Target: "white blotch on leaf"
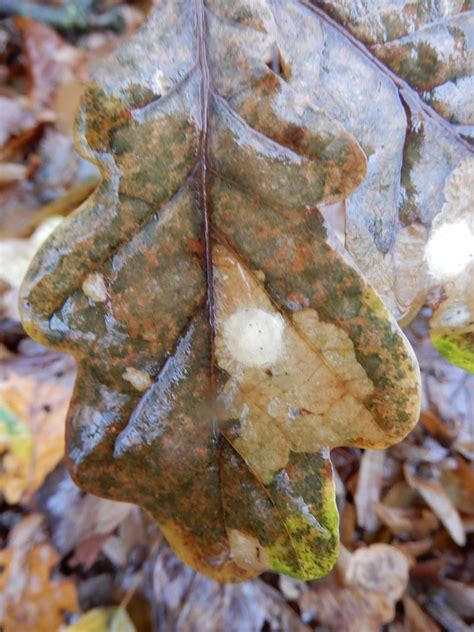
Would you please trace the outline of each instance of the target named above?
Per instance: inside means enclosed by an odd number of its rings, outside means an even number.
[[[447,223],[434,230],[430,237],[427,247],[427,258],[429,267],[432,274],[436,277],[442,279],[448,279],[453,278],[461,274],[464,270],[474,259],[474,236],[465,220],[460,220],[453,223]]]
[[[145,391],[151,386],[152,382],[150,375],[146,372],[132,367],[127,367],[125,372],[121,376],[132,385],[136,389],[140,391]]]
[[[237,311],[228,318],[224,325],[223,331],[226,344],[231,354],[235,360],[247,367],[263,367],[271,365],[277,361],[283,349],[283,334],[285,327],[284,319],[278,314],[272,314],[258,308],[251,308]]]
[[[105,302],[107,298],[107,291],[104,278],[102,274],[98,273],[90,273],[85,279],[82,284],[82,289],[84,293],[87,297],[91,299],[95,302]]]
[[[456,168],[447,179],[444,190],[446,201],[441,212],[434,220],[426,251],[426,257],[431,274],[441,280],[448,280],[460,276],[474,260],[474,189],[472,185],[474,178],[474,159],[467,158],[458,164]]]

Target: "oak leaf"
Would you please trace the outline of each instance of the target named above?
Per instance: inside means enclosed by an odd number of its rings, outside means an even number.
[[[86,91],[77,126],[81,151],[99,166],[104,181],[94,195],[52,235],[33,262],[22,289],[22,322],[34,338],[75,355],[79,373],[67,423],[68,464],[75,481],[94,494],[141,505],[155,518],[177,554],[193,568],[221,581],[242,581],[269,568],[305,579],[327,574],[337,556],[338,522],[328,449],[338,445],[381,448],[401,439],[416,422],[419,410],[419,374],[414,354],[385,306],[336,241],[316,206],[346,198],[364,180],[367,162],[357,140],[323,109],[314,105],[308,80],[320,19],[302,2],[163,0],[151,15],[146,27],[101,70]],[[296,38],[287,25],[300,27]]]

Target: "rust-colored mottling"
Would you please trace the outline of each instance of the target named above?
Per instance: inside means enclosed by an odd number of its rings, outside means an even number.
[[[386,308],[347,257],[330,247],[331,237],[316,204],[346,198],[365,178],[367,160],[356,140],[333,117],[313,106],[301,83],[302,59],[286,52],[288,42],[280,27],[296,15],[302,26],[299,45],[310,55],[318,18],[299,2],[252,0],[162,0],[143,30],[100,70],[86,92],[76,128],[80,150],[100,167],[103,182],[97,191],[49,240],[33,262],[21,292],[24,327],[36,340],[71,353],[78,361],[78,374],[67,425],[68,464],[75,481],[94,494],[141,505],[155,518],[178,555],[192,567],[220,581],[240,582],[268,568],[308,580],[326,574],[336,560],[338,543],[338,521],[328,449],[339,444],[381,448],[402,439],[418,420],[419,370],[411,349]],[[279,50],[284,77],[270,70],[275,52]]]

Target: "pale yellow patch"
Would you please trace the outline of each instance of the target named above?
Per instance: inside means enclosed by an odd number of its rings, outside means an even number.
[[[268,560],[263,547],[259,543],[258,539],[235,529],[230,529],[228,532],[229,543],[231,551],[231,555],[235,563],[240,567],[246,570],[262,572],[270,567]]]
[[[334,325],[320,322],[315,310],[305,310],[294,315],[292,321],[281,314],[271,302],[262,284],[224,246],[214,248],[216,328],[215,349],[217,364],[230,376],[220,396],[221,420],[240,419],[240,435],[233,444],[261,480],[268,482],[278,470],[286,466],[291,450],[298,452],[315,452],[324,447],[384,442],[384,435],[363,402],[373,391],[373,384],[357,361],[352,342],[346,333]],[[259,336],[248,335],[249,323],[260,323]]]
[[[105,302],[107,298],[107,291],[104,278],[102,274],[96,272],[88,274],[82,284],[82,289],[85,295],[90,298],[95,302]]]
[[[320,351],[329,365],[338,376],[345,382],[348,389],[355,397],[360,399],[371,394],[374,389],[373,383],[367,376],[362,366],[357,362],[353,343],[345,331],[333,324],[320,322],[316,311],[312,309],[307,309],[293,314],[293,323],[300,331],[306,335],[314,347]]]
[[[125,372],[121,376],[132,385],[136,389],[140,391],[145,391],[151,386],[152,382],[150,375],[146,372],[132,367],[127,367]]]

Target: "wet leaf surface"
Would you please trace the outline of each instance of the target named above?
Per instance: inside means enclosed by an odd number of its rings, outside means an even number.
[[[322,5],[340,22],[366,44],[373,53],[418,92],[425,101],[430,104],[442,115],[460,125],[471,125],[474,121],[469,95],[472,84],[472,45],[468,34],[472,32],[474,15],[469,2],[455,0],[445,4],[416,2],[404,0],[396,4],[373,0],[366,2],[353,2],[346,0],[324,0],[315,4]]]
[[[61,579],[60,569],[73,579],[78,592],[80,611],[86,613],[95,608],[127,602],[126,608],[137,630],[145,632],[157,629],[167,620],[169,629],[207,625],[227,631],[246,629],[280,631],[320,629],[323,624],[328,630],[367,629],[379,630],[383,621],[393,617],[392,626],[413,625],[421,621],[427,630],[456,624],[461,630],[472,621],[469,608],[472,579],[472,544],[468,516],[462,508],[458,509],[467,534],[467,547],[457,547],[443,526],[416,491],[411,489],[403,479],[403,464],[414,458],[418,468],[420,453],[430,458],[432,436],[424,425],[420,424],[401,445],[386,451],[383,466],[379,463],[373,471],[381,481],[379,496],[382,500],[373,507],[381,522],[376,532],[367,531],[358,521],[352,502],[360,472],[362,450],[342,448],[333,451],[333,460],[339,472],[338,495],[344,546],[339,563],[329,577],[315,582],[303,582],[292,578],[265,573],[262,580],[247,583],[244,591],[241,586],[224,586],[195,574],[174,557],[154,524],[140,510],[81,493],[61,466],[53,471],[33,497],[32,502],[15,506],[3,504],[0,511],[0,536],[11,531],[23,515],[39,510],[46,517],[49,546],[54,548],[62,561],[55,566],[54,580]],[[436,394],[436,404],[443,412],[437,421],[452,429],[450,435],[443,440],[448,450],[448,458],[426,462],[439,473],[441,484],[455,506],[457,496],[468,499],[469,479],[458,465],[458,434],[464,432],[462,425],[453,424],[453,419],[463,420],[469,405],[462,371],[427,349],[429,344],[427,322],[416,322],[416,334],[409,332],[421,359],[423,379],[429,378],[426,404],[437,410],[430,394]],[[410,581],[395,610],[388,605],[384,595],[390,593],[386,581],[392,582],[397,573],[385,573],[380,558],[371,563],[373,542],[382,543],[391,563],[399,550],[409,560]],[[361,574],[365,581],[372,576],[371,591],[346,583],[348,561],[354,551],[367,552],[368,571]],[[39,347],[24,339],[16,351],[3,360],[14,363],[33,351]],[[17,627],[21,611],[10,614]],[[31,573],[32,566],[28,558],[24,566]],[[44,391],[39,391],[37,404],[39,408]],[[130,590],[137,590],[137,596],[130,599]],[[41,374],[42,364],[36,361],[36,369]],[[352,521],[346,521],[352,507]],[[70,623],[80,620],[76,614]],[[90,616],[95,621],[97,616],[94,611]]]
[[[447,179],[444,191],[446,201],[440,214],[434,219],[427,254],[429,264],[438,274],[443,283],[443,293],[439,303],[435,307],[430,323],[432,340],[436,348],[452,362],[474,374],[474,293],[472,281],[474,277],[474,239],[469,237],[474,235],[474,194],[471,186],[474,174],[474,160],[462,162]],[[451,242],[451,254],[449,262],[441,260],[436,261],[442,240]]]
[[[355,137],[341,126],[338,115],[314,101],[322,21],[303,3],[164,2],[150,17],[146,28],[101,69],[86,92],[78,121],[80,150],[99,166],[104,181],[92,198],[55,233],[35,259],[24,285],[22,303],[24,328],[37,340],[73,354],[78,362],[78,377],[69,415],[67,437],[70,471],[83,488],[103,496],[137,503],[151,513],[180,557],[196,570],[223,581],[240,581],[270,569],[308,579],[328,573],[337,555],[337,515],[328,449],[339,445],[381,448],[400,440],[417,420],[419,405],[418,369],[412,351],[386,308],[338,244],[315,205],[344,199],[363,182],[368,162]],[[332,30],[327,37],[339,45],[340,36]]]
[[[469,3],[453,2],[443,4],[405,1],[396,4],[371,0],[367,2],[349,2],[338,0],[318,2],[312,2],[321,21],[318,56],[310,61],[319,67],[313,76],[313,95],[316,103],[338,117],[357,138],[369,159],[367,179],[346,201],[345,244],[365,274],[384,299],[399,321],[409,323],[429,296],[434,305],[433,336],[437,348],[453,362],[472,371],[472,328],[474,300],[469,290],[474,252],[474,229],[472,225],[472,207],[472,188],[468,174],[473,165],[472,150],[467,139],[472,136],[473,47],[470,35],[474,13]],[[453,195],[450,184],[457,181],[458,195]],[[333,23],[328,13],[338,20]]]

